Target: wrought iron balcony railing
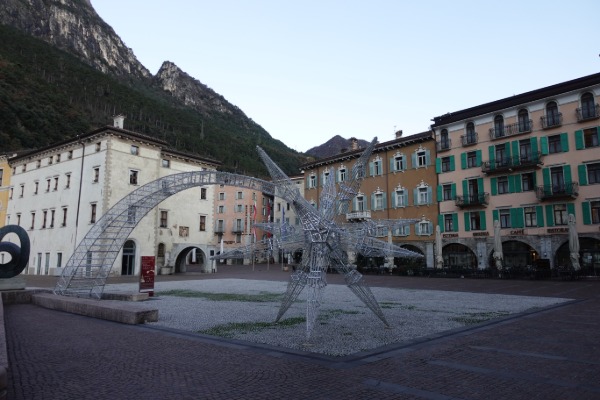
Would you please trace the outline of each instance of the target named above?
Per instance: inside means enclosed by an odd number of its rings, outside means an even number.
[[[346,218],[348,221],[353,220],[364,220],[371,219],[371,212],[369,211],[356,211],[358,212],[354,212],[348,213],[346,214]]]
[[[478,136],[477,132],[472,132],[474,133],[469,133],[466,135],[461,136],[461,142],[463,147],[468,146],[470,146],[478,143]]]
[[[489,132],[491,140],[495,140],[510,136],[513,136],[532,132],[533,122],[530,118],[529,120],[522,121],[511,124],[505,125],[501,128],[490,128]]]
[[[578,122],[595,119],[600,118],[600,106],[599,104],[595,104],[595,106],[590,105],[590,106],[579,108],[576,109],[577,117]]]
[[[487,206],[489,203],[489,193],[481,193],[471,194],[463,196],[456,196],[455,205],[461,208]]]
[[[555,127],[558,127],[562,125],[562,113],[555,113],[553,114],[548,114],[545,116],[541,116],[541,121],[542,129],[547,129]]]
[[[437,148],[437,152],[450,150],[451,146],[451,139],[447,138],[436,143]]]
[[[579,186],[578,182],[568,182],[570,183],[554,184],[544,185],[536,187],[536,194],[538,199],[542,201],[548,200],[552,200],[562,198],[576,198],[578,195]]]
[[[543,157],[541,152],[538,152],[525,155],[518,155],[497,160],[482,162],[482,172],[488,174],[499,173],[533,167],[539,168],[543,165],[542,158]]]

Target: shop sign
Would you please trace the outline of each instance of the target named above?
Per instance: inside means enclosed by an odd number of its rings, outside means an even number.
[[[511,230],[509,234],[510,235],[524,235],[525,233],[524,229],[517,229],[515,230]]]
[[[489,236],[489,232],[488,231],[484,231],[482,232],[473,232],[473,237],[484,237]]]
[[[547,233],[551,234],[562,233],[568,233],[568,228],[549,228],[548,230],[547,228]]]
[[[149,296],[153,296],[154,289],[155,275],[155,256],[141,256],[141,269],[139,289],[140,292],[149,292]]]
[[[456,233],[447,233],[442,235],[443,238],[454,238],[458,237],[458,234]]]

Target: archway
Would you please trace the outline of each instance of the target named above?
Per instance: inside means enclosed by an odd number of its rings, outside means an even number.
[[[194,246],[190,246],[182,250],[177,256],[175,263],[175,273],[188,272],[205,272],[205,268],[206,256],[203,251],[199,248]]]
[[[580,262],[581,270],[580,274],[586,276],[600,276],[600,240],[594,238],[584,237],[579,237],[580,251]],[[555,256],[555,267],[571,266],[569,246],[568,240],[557,249]]]
[[[122,262],[122,266],[121,275],[133,275],[135,272],[136,245],[133,240],[127,240],[123,247]]]
[[[394,268],[393,272],[402,275],[421,275],[425,272],[426,268],[426,262],[424,257],[418,259],[414,258],[394,257]],[[424,255],[421,249],[414,245],[408,244],[404,244],[399,247]]]
[[[468,246],[458,243],[454,243],[446,245],[442,248],[442,252],[444,263],[444,269],[457,270],[455,271],[468,270],[473,271],[477,269],[477,258],[475,254]]]

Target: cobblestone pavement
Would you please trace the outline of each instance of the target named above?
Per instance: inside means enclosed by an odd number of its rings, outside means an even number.
[[[600,345],[597,338],[600,327],[600,281],[534,281],[425,278],[369,275],[365,277],[368,286],[375,286],[573,298],[571,303],[442,335],[434,339],[388,347],[374,352],[338,359],[163,329],[126,325],[43,309],[32,305],[6,306],[5,315],[10,368],[8,399],[358,399],[600,399]],[[287,280],[290,274],[273,265],[261,266],[222,266],[216,274],[190,274],[171,276],[157,276],[157,280],[245,278],[250,279]],[[28,287],[53,287],[56,278],[27,277]],[[340,276],[329,275],[329,283],[343,283]],[[134,282],[135,278],[123,277],[108,282]]]

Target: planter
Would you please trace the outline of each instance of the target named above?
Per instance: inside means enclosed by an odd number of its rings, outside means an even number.
[[[160,274],[163,275],[168,275],[172,274],[172,267],[161,267],[160,270]]]

